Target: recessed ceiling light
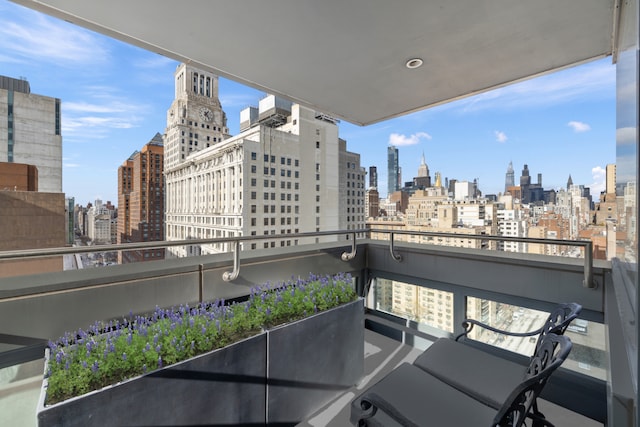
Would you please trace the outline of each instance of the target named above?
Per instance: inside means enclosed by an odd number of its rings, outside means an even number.
[[[410,69],[414,69],[420,67],[422,64],[423,66],[423,60],[419,58],[415,58],[408,60],[406,63],[406,67]]]

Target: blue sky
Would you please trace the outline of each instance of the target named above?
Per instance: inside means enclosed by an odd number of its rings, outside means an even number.
[[[604,187],[604,169],[607,163],[615,163],[615,69],[608,58],[366,127],[362,127],[341,121],[339,135],[347,141],[349,150],[361,154],[362,167],[377,166],[380,192],[386,196],[387,144],[398,145],[404,182],[415,177],[423,152],[432,177],[436,171],[444,177],[471,181],[476,177],[484,194],[503,192],[505,175],[509,162],[513,162],[517,182],[524,164],[528,164],[533,183],[542,172],[542,184],[546,189],[564,187],[570,173],[574,183],[589,186],[596,200]],[[139,149],[158,132],[164,133],[166,114],[174,96],[173,77],[177,62],[24,8],[4,0],[0,0],[0,75],[28,79],[33,94],[55,97],[62,99],[63,165],[63,191],[83,206],[99,198],[117,203],[117,169],[134,151]],[[264,93],[221,78],[219,96],[232,134],[238,134],[240,110],[249,105],[256,105]]]

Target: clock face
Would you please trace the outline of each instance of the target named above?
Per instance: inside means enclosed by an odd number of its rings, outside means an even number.
[[[212,120],[213,116],[213,114],[211,110],[205,107],[201,107],[199,110],[199,115],[202,120],[207,121],[207,122]]]

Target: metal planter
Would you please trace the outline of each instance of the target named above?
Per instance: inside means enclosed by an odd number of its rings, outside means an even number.
[[[357,382],[363,375],[364,351],[364,306],[362,298],[355,301],[273,329],[231,345],[95,391],[49,406],[44,405],[48,380],[43,381],[37,412],[37,419],[39,427],[62,426],[237,425],[294,425],[302,421]]]
[[[267,397],[268,403],[267,424],[294,425],[307,418],[360,380],[364,371],[364,304],[362,298],[353,302],[292,323],[276,327],[267,332],[268,359],[267,376]]]
[[[265,421],[266,334],[262,333],[231,345],[101,389],[49,406],[44,406],[47,384],[44,379],[37,411],[37,419],[39,427],[60,426],[126,426],[199,425],[263,425]]]

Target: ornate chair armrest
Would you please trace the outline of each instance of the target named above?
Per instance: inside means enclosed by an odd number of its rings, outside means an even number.
[[[538,335],[543,331],[543,326],[537,329],[532,331],[522,332],[515,332],[504,330],[499,329],[489,325],[473,319],[464,319],[462,323],[462,327],[466,330],[464,332],[456,336],[455,339],[457,341],[462,337],[466,337],[471,331],[475,325],[491,331],[497,333],[510,336],[519,337],[524,337]]]

